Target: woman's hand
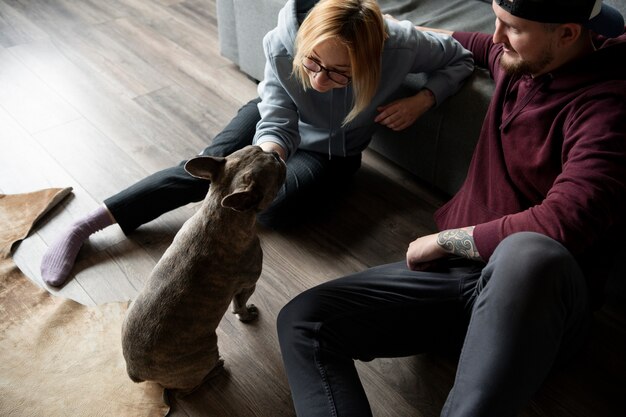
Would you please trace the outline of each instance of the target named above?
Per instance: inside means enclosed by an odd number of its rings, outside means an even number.
[[[264,142],[259,145],[265,152],[274,152],[278,153],[278,154],[283,161],[285,161],[286,156],[286,152],[284,148],[278,144],[277,143],[268,141],[269,142]]]
[[[428,110],[435,105],[435,98],[432,92],[427,89],[423,89],[414,96],[397,100],[383,106],[378,107],[379,115],[373,120],[377,123],[379,123],[395,131],[403,130],[412,124],[423,114]]]

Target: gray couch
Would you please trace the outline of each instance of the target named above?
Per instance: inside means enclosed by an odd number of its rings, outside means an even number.
[[[382,128],[375,134],[370,147],[438,190],[448,195],[454,194],[464,180],[474,147],[493,88],[493,83],[485,71],[477,69],[457,94],[430,111],[409,128],[401,132],[395,132]],[[217,0],[217,11],[220,47],[221,53],[239,66],[241,70],[255,80],[262,79],[265,60],[262,48],[262,36],[276,25],[278,12],[286,0]],[[378,0],[383,12],[401,19],[407,19],[418,25],[453,30],[481,31],[492,34],[494,27],[494,18],[490,0]],[[626,272],[624,266],[610,283],[609,299],[618,297],[617,304],[626,305]],[[410,76],[398,96],[414,94],[424,82],[421,76]],[[613,5],[626,15],[626,0],[604,0],[608,4]]]

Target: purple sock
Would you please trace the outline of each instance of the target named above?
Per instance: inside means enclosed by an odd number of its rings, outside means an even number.
[[[50,246],[42,258],[41,267],[41,272],[43,280],[48,284],[52,286],[60,286],[64,284],[74,265],[78,253],[83,244],[88,238],[92,234],[114,223],[112,218],[106,207],[102,206],[81,219],[77,221],[58,239]]]

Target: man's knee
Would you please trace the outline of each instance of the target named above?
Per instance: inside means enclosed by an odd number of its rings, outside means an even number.
[[[510,294],[526,295],[539,298],[551,295],[558,296],[564,292],[567,288],[584,286],[584,280],[582,272],[571,253],[560,243],[542,234],[531,232],[521,232],[512,235],[503,240],[496,249],[483,273],[483,278],[491,282],[492,289]]]
[[[279,339],[282,341],[292,342],[296,338],[304,336],[311,331],[315,324],[317,313],[316,307],[318,303],[314,294],[315,287],[298,295],[284,306],[280,311],[277,318],[277,330]]]
[[[295,303],[296,300],[291,300],[289,303],[282,307],[278,314],[277,319],[277,331],[279,339],[280,339],[287,335],[292,333],[294,328],[293,324],[297,315],[298,311],[298,307]]]
[[[506,253],[510,256],[521,258],[525,260],[547,259],[565,257],[571,257],[569,251],[561,244],[555,240],[542,234],[534,232],[519,232],[511,235],[504,239],[496,248],[496,252],[502,252]]]
[[[520,232],[509,236],[500,243],[494,252],[491,260],[507,265],[508,269],[518,268],[522,271],[528,271],[528,273],[541,274],[550,271],[557,271],[563,269],[567,272],[578,268],[576,262],[571,254],[562,244],[551,238],[541,234],[533,232]]]

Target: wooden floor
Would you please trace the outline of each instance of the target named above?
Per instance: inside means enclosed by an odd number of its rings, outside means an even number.
[[[256,95],[256,85],[218,52],[215,0],[0,0],[0,194],[22,193],[50,187],[73,187],[73,195],[45,218],[34,233],[18,246],[14,258],[23,271],[42,286],[38,263],[47,245],[74,219],[97,207],[103,199],[157,170],[167,167],[200,152],[232,117],[240,105]],[[228,313],[217,332],[227,371],[184,401],[173,405],[173,416],[266,417],[294,416],[275,334],[275,318],[282,305],[301,291],[320,282],[382,263],[403,260],[408,243],[419,235],[434,231],[431,215],[443,200],[369,150],[351,191],[335,205],[332,216],[280,233],[260,229],[265,258],[264,270],[252,300],[260,309],[260,320],[245,326]],[[61,291],[48,288],[52,293],[92,305],[133,298],[182,223],[194,212],[194,204],[164,215],[126,238],[116,225],[93,236],[80,254],[74,277]],[[431,356],[378,360],[358,365],[376,417],[437,416],[453,381],[455,361]],[[607,405],[586,402],[583,385],[563,383],[558,375],[523,412],[522,416],[617,416],[615,402]],[[624,389],[606,385],[607,396],[618,400]]]

